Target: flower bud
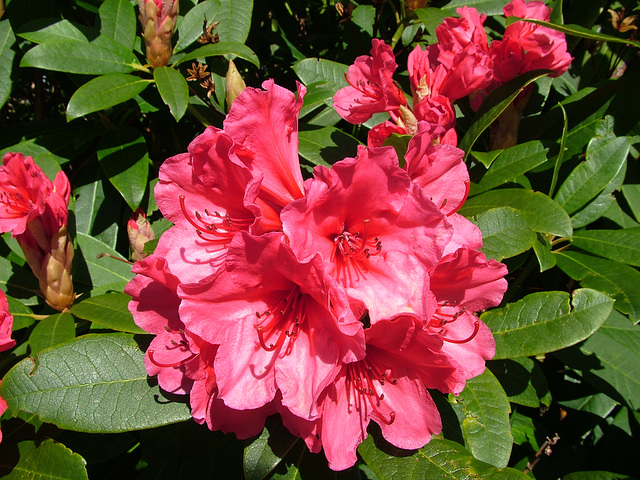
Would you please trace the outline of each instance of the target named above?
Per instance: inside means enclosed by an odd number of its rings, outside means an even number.
[[[146,257],[144,250],[144,245],[146,242],[155,238],[154,233],[142,209],[138,208],[133,214],[127,225],[128,236],[131,249],[131,257],[133,261],[139,261]]]
[[[229,109],[233,102],[246,87],[246,85],[235,65],[231,59],[229,62],[229,67],[226,76],[226,95],[227,109]]]
[[[429,2],[429,0],[405,0],[405,2],[410,10],[414,10],[425,7]]]
[[[179,0],[139,0],[139,8],[140,12],[139,17],[143,30],[143,36],[145,40],[147,61],[154,68],[168,65],[173,52],[173,47],[171,43],[171,38],[173,34],[179,9]]]

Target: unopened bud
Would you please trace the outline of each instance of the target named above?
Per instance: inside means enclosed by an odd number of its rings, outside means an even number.
[[[139,0],[139,8],[140,12],[139,16],[143,29],[143,36],[145,40],[147,61],[154,68],[168,65],[173,52],[171,41],[173,34],[179,9],[179,0]]]
[[[44,295],[46,302],[53,308],[59,311],[63,311],[69,308],[73,303],[75,299],[71,272],[74,253],[73,246],[69,239],[66,226],[62,226],[60,230],[51,240],[51,250],[44,256],[38,277],[40,289]]]
[[[401,120],[405,128],[410,135],[415,135],[418,131],[418,122],[415,116],[412,111],[408,108],[400,104],[399,108],[401,115]]]
[[[229,109],[233,102],[246,87],[246,85],[235,65],[231,59],[229,62],[229,67],[226,76],[226,95],[227,109]]]
[[[133,214],[127,225],[127,230],[131,251],[131,257],[133,261],[138,261],[143,259],[146,255],[144,252],[144,245],[146,242],[155,238],[154,233],[142,209],[138,208]]]

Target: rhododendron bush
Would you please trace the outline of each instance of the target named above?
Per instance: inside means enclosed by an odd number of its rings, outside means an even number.
[[[491,0],[254,2],[250,0],[99,0],[58,2],[10,0],[0,6],[0,251],[0,476],[27,478],[262,478],[595,479],[634,478],[640,418],[640,186],[639,153],[637,2]]]

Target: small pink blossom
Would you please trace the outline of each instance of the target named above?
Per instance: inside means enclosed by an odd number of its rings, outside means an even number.
[[[371,55],[359,56],[350,67],[346,76],[349,86],[338,91],[334,97],[334,107],[339,114],[348,121],[355,124],[362,123],[368,120],[373,114],[386,111],[393,113],[397,111],[400,106],[406,105],[406,100],[401,90],[394,82],[392,77],[397,67],[392,48],[379,39],[372,39]]]

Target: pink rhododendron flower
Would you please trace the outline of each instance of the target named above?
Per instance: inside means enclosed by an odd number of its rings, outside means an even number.
[[[0,290],[0,351],[4,351],[13,348],[17,342],[11,338],[13,323],[13,317],[9,311],[8,303],[4,291]]]
[[[446,64],[448,68],[452,68],[454,64],[443,59],[443,52],[447,52],[448,55],[454,55],[472,44],[488,54],[488,39],[483,24],[487,17],[485,14],[479,14],[476,9],[464,6],[456,10],[460,16],[459,18],[449,17],[444,20],[443,23],[436,28],[436,35],[438,39],[438,60],[442,63]]]
[[[442,341],[438,336],[423,330],[417,318],[407,315],[380,321],[366,330],[367,354],[363,360],[343,365],[334,382],[329,385],[319,400],[322,416],[318,421],[320,436],[320,441],[308,433],[315,433],[312,427],[290,418],[285,423],[293,432],[303,437],[311,451],[318,451],[321,445],[332,469],[341,470],[348,468],[356,462],[356,448],[367,436],[367,426],[371,420],[378,423],[386,440],[399,448],[408,449],[420,448],[442,429],[440,415],[426,388],[438,389],[444,392],[459,392],[464,388],[465,378],[445,353],[441,352]]]
[[[255,237],[243,232],[232,241],[227,258],[227,271],[221,271],[208,282],[197,285],[182,285],[180,291],[181,298],[180,317],[188,329],[208,342],[219,346],[214,365],[217,376],[218,396],[230,407],[236,409],[257,409],[274,400],[277,390],[281,392],[283,405],[297,415],[307,418],[316,418],[315,403],[319,394],[336,375],[340,361],[353,361],[362,357],[364,353],[362,326],[352,314],[345,295],[324,273],[319,254],[304,262],[299,262],[289,247],[282,243],[282,235],[275,233]]]
[[[73,246],[68,237],[67,229],[68,217],[68,205],[71,189],[66,175],[61,171],[57,174],[53,184],[31,158],[20,154],[7,153],[2,160],[3,165],[0,169],[0,232],[11,231],[23,250],[27,261],[33,273],[38,279],[40,288],[48,304],[58,310],[62,311],[70,306],[75,298],[72,282],[71,271],[73,255]]]
[[[333,165],[330,171],[317,167],[314,172],[316,179],[308,180],[306,197],[287,206],[282,213],[284,229],[293,250],[300,259],[307,259],[319,253],[324,261],[326,271],[342,285],[352,299],[363,302],[369,311],[372,322],[403,312],[423,311],[425,299],[425,267],[435,265],[451,235],[449,225],[444,215],[423,193],[419,185],[411,181],[406,172],[399,168],[395,151],[390,147],[368,150],[361,146],[355,159],[346,159]]]
[[[373,114],[386,111],[394,114],[400,106],[406,105],[406,100],[401,90],[394,82],[392,77],[397,67],[392,49],[380,39],[372,39],[371,55],[359,56],[350,67],[346,76],[349,86],[338,91],[334,97],[334,107],[341,116],[351,123],[362,123],[368,120]]]

